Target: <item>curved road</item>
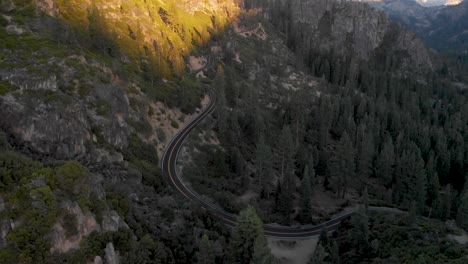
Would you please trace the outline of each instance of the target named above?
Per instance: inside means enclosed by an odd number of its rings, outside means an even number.
[[[230,227],[236,227],[238,216],[227,212],[220,208],[203,200],[198,194],[189,189],[178,175],[176,165],[179,152],[190,132],[207,116],[215,109],[215,102],[214,97],[210,94],[211,100],[210,105],[201,113],[183,128],[172,138],[163,155],[161,162],[163,176],[166,177],[171,187],[188,199],[207,210],[220,219],[220,221]],[[285,239],[289,238],[292,239],[312,237],[320,235],[323,232],[332,231],[337,229],[342,220],[354,214],[354,212],[347,212],[331,220],[315,226],[288,227],[268,224],[264,224],[264,232],[266,236]]]

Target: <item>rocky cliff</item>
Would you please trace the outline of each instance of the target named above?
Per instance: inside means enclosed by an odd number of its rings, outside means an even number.
[[[268,6],[272,21],[287,35],[289,46],[305,58],[306,64],[310,65],[314,64],[313,60],[318,56],[337,57],[341,60],[350,62],[354,64],[360,61],[367,61],[375,59],[381,47],[385,47],[385,54],[389,57],[398,57],[401,73],[416,71],[421,73],[433,70],[434,66],[432,55],[414,33],[399,29],[390,23],[384,13],[373,8],[366,4],[346,1],[306,0],[283,1],[279,0]],[[287,22],[280,21],[287,20]]]
[[[426,7],[421,6],[413,0],[389,0],[380,2],[372,2],[371,5],[385,12],[391,20],[402,24],[407,28],[417,34],[419,38],[423,39],[428,46],[439,50],[466,51],[468,47],[466,43],[468,36],[467,30],[468,26],[468,1],[459,2],[453,5]]]

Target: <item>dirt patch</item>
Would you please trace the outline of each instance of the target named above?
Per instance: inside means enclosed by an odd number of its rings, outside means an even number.
[[[282,240],[271,238],[267,238],[269,248],[271,249],[273,255],[283,264],[302,264],[307,263],[314,251],[320,237],[314,237],[309,239],[299,240]]]
[[[313,217],[314,221],[322,223],[323,219],[327,219],[334,215],[336,215],[354,208],[350,208],[350,205],[359,203],[359,195],[353,190],[349,190],[344,199],[338,198],[331,192],[326,190],[323,185],[324,177],[317,177],[314,183],[315,183],[312,189],[312,195],[311,199],[313,212]]]
[[[235,59],[234,59],[237,63],[241,64],[242,62],[240,59],[240,54],[241,53],[237,52],[235,54]]]
[[[448,228],[452,230],[452,234],[448,234],[447,236],[448,238],[457,242],[464,245],[468,243],[468,235],[466,231],[460,228],[456,225],[455,221],[451,220],[452,221],[446,221],[446,224]]]
[[[450,239],[454,240],[460,244],[462,244],[464,245],[468,243],[468,235],[467,233],[463,231],[464,232],[460,235],[449,234],[448,237]]]
[[[205,56],[198,57],[194,56],[190,56],[189,59],[188,67],[189,67],[191,71],[194,71],[199,69],[203,67],[207,62],[207,58],[203,57]]]
[[[190,122],[194,118],[204,109],[209,105],[209,97],[205,96],[201,102],[202,109],[197,109],[194,114],[190,115],[185,115],[178,109],[169,109],[161,102],[151,102],[150,105],[153,111],[153,115],[150,117],[149,121],[154,130],[154,132],[148,139],[144,140],[149,143],[154,142],[158,142],[157,146],[157,150],[159,157],[163,153],[166,146],[169,141],[179,130]],[[157,130],[163,131],[165,140],[163,141],[158,140]],[[178,129],[173,126],[173,122],[177,123]],[[155,128],[160,128],[158,130]]]
[[[256,193],[252,190],[248,190],[240,197],[240,201],[244,203],[247,203],[252,200],[256,198],[257,196],[258,198],[258,194]]]

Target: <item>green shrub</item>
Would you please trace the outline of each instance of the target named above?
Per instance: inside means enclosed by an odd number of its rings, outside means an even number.
[[[89,206],[90,211],[95,214],[96,218],[96,219],[99,224],[102,223],[103,213],[106,207],[105,202],[99,199],[96,195],[92,194],[91,193],[90,199],[92,202]]]
[[[0,27],[4,27],[8,26],[9,22],[8,24],[8,20],[7,20],[2,16],[0,16]]]
[[[147,113],[149,117],[152,117],[154,114],[154,109],[150,106],[149,105],[148,112],[149,113]]]
[[[157,127],[156,129],[157,137],[160,143],[161,142],[165,142],[166,140],[166,135],[164,131],[161,127]]]
[[[111,110],[111,106],[110,103],[102,99],[99,99],[95,107],[95,110],[97,114],[101,116],[105,116],[109,114]]]
[[[184,122],[185,120],[185,114],[183,114],[179,117],[179,121]]]
[[[79,94],[82,99],[86,97],[91,91],[94,87],[91,85],[87,83],[81,83],[83,84],[79,85],[78,92]]]
[[[4,82],[0,82],[0,96],[2,96],[6,94],[8,92],[9,88],[8,84],[7,84]]]
[[[130,163],[131,167],[139,171],[142,175],[142,181],[145,185],[154,187],[156,191],[161,191],[165,186],[163,179],[162,180],[161,170],[157,165],[157,164],[150,163],[146,161],[140,160],[135,160]]]
[[[129,137],[129,144],[127,148],[124,152],[125,158],[130,161],[139,160],[144,160],[154,164],[158,164],[158,156],[156,151],[153,146],[149,145],[144,142],[135,134],[134,134]]]
[[[106,200],[110,205],[113,210],[116,210],[119,215],[121,215],[125,216],[129,212],[131,204],[128,198],[123,195],[123,194],[115,192],[108,192],[107,195]]]
[[[75,161],[67,161],[61,166],[56,169],[57,178],[58,180],[58,184],[59,188],[65,191],[70,192],[75,192],[75,186],[82,180],[88,178],[88,173],[85,167],[82,166],[79,162]]]
[[[151,135],[153,131],[151,124],[145,119],[136,120],[132,119],[129,119],[128,122],[137,132],[147,137]]]
[[[171,120],[171,126],[176,129],[180,128],[179,127],[179,124],[174,120]]]

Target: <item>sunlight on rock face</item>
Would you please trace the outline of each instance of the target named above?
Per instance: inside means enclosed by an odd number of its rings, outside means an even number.
[[[162,0],[156,1],[134,0],[130,1],[120,0],[98,0],[94,1],[84,0],[40,0],[38,6],[49,14],[63,18],[67,23],[80,30],[86,29],[95,32],[95,37],[104,39],[114,43],[122,60],[132,59],[136,61],[145,55],[162,77],[168,77],[173,73],[178,74],[184,70],[185,64],[183,56],[187,55],[193,48],[206,42],[212,35],[225,27],[239,13],[239,8],[235,0],[220,1],[216,0],[206,0],[202,1],[188,0],[181,1],[173,0]],[[108,52],[118,53],[113,50]]]

